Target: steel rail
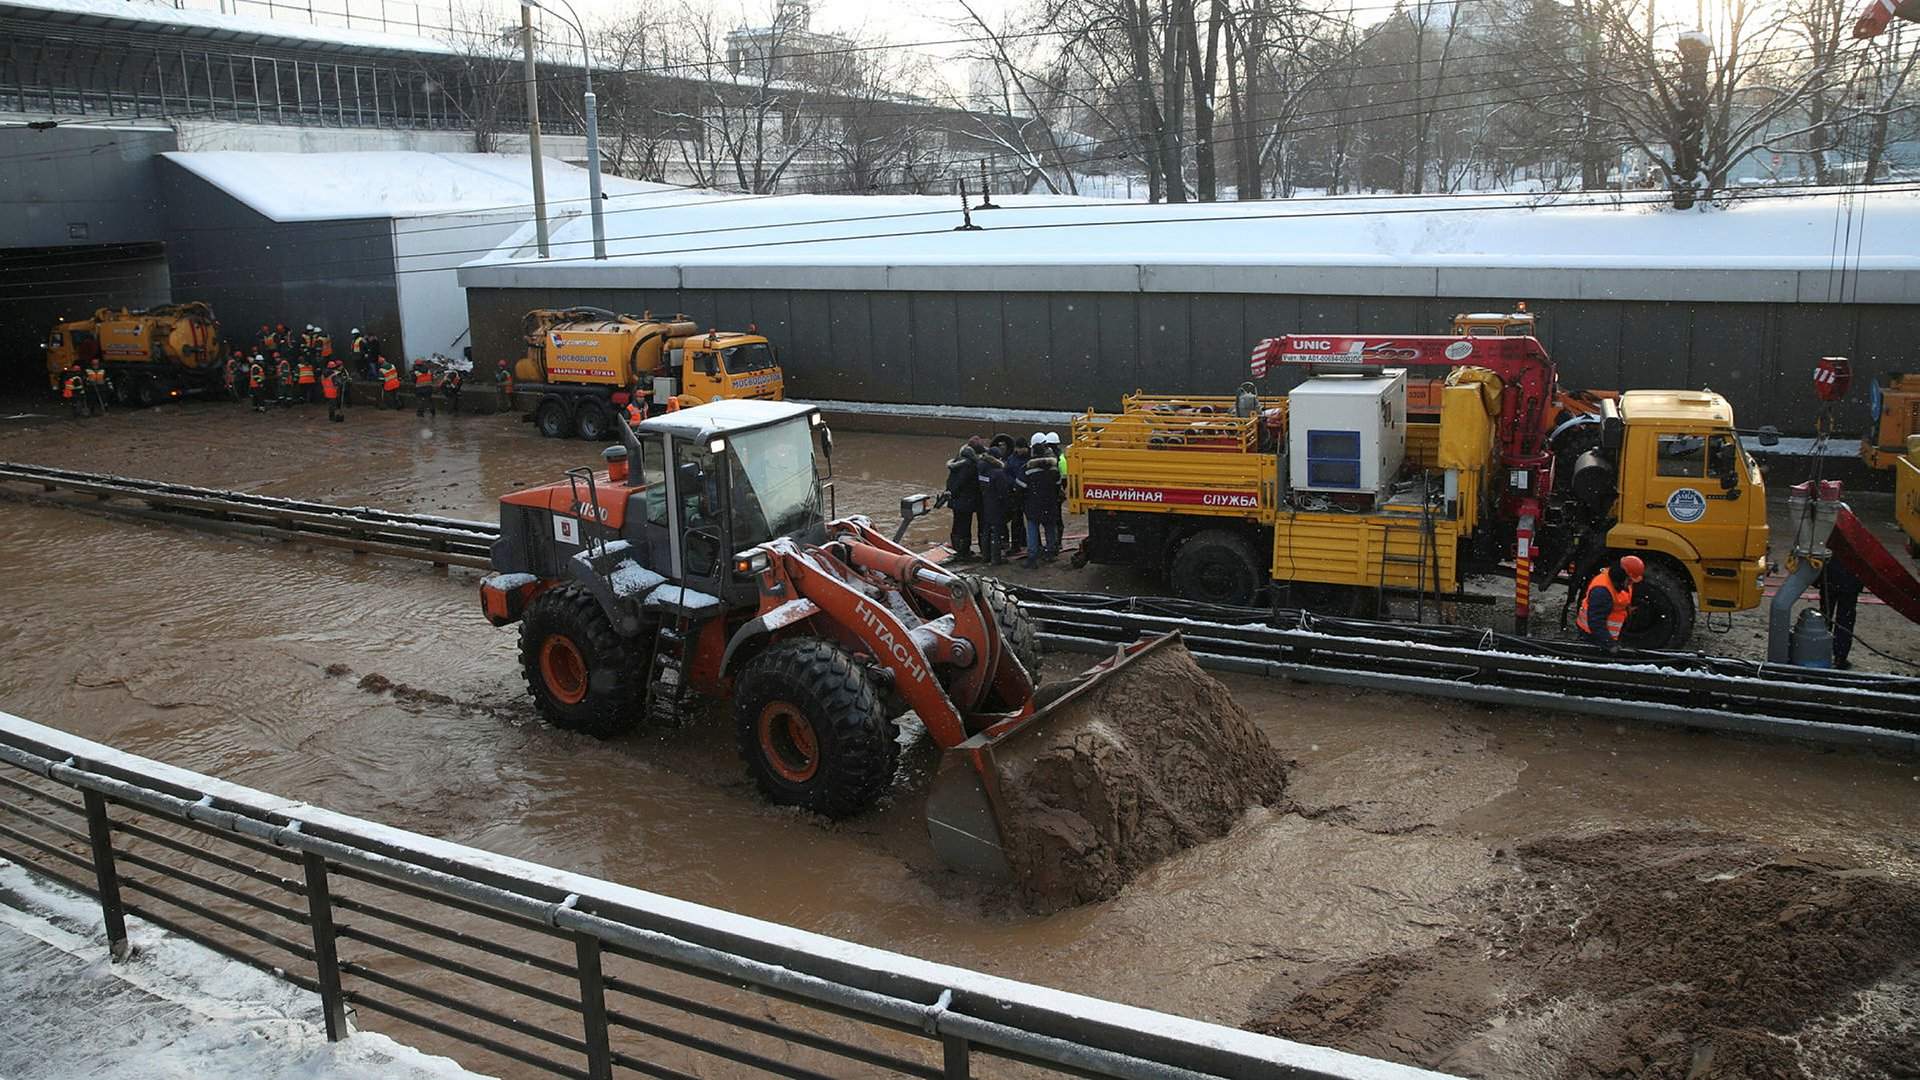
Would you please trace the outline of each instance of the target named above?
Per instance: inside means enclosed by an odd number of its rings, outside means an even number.
[[[1920,751],[1920,678],[1792,667],[1696,653],[1648,652],[1604,654],[1578,643],[1513,637],[1482,629],[1322,617],[1299,611],[1226,608],[1167,598],[1055,592],[1014,585],[1013,591],[1037,624],[1042,641],[1067,650],[1100,651],[1144,635],[1181,629],[1202,666],[1289,678],[1619,718]],[[0,494],[12,484],[93,497],[95,501],[53,499],[55,505],[206,529],[343,548],[363,553],[485,569],[499,527],[490,523],[258,495],[34,465],[0,463]]]

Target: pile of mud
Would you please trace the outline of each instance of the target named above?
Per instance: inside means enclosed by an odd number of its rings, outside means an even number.
[[[1000,759],[1000,793],[1008,812],[1002,837],[1024,907],[1042,913],[1112,897],[1151,864],[1192,845],[1224,835],[1250,806],[1277,803],[1285,785],[1285,764],[1223,684],[1200,669],[1184,648],[1172,643],[1142,657],[1058,709],[1042,734]]]
[[[1605,1077],[1802,1079],[1807,1076],[1920,1077],[1920,886],[1873,870],[1720,835],[1682,829],[1546,837],[1518,847],[1508,880],[1491,893],[1482,924],[1429,949],[1372,959],[1332,974],[1252,1026],[1270,1033],[1473,1076],[1525,1075],[1583,1080]]]

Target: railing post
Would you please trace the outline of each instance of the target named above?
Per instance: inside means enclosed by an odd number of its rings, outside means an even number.
[[[314,948],[317,979],[320,989],[327,1037],[330,1042],[340,1041],[348,1035],[328,882],[324,858],[314,852],[305,852],[303,858],[306,889]]]
[[[942,1035],[944,1080],[970,1080],[970,1051],[969,1044],[965,1038],[952,1035]]]
[[[92,849],[92,860],[96,875],[97,890],[112,961],[125,961],[130,953],[124,911],[120,895],[109,820],[104,796],[94,790],[84,790],[83,796]]]
[[[610,1080],[612,1073],[609,1031],[599,939],[589,934],[575,933],[576,963],[581,993],[582,1013],[588,1060],[588,1075],[594,1080]]]

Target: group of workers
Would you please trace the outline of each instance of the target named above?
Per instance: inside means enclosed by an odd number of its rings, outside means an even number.
[[[1065,450],[1056,432],[1035,432],[1024,444],[1003,432],[989,440],[977,435],[970,438],[947,464],[946,503],[954,515],[951,536],[954,562],[982,561],[998,566],[1023,555],[1025,568],[1036,569],[1040,560],[1057,558],[1061,545]]]
[[[351,370],[358,370],[380,385],[379,408],[404,409],[403,385],[410,382],[417,417],[438,416],[436,395],[442,396],[451,411],[458,414],[466,373],[452,359],[442,356],[415,359],[404,372],[384,355],[379,336],[353,328],[350,348],[353,369],[335,355],[331,337],[319,326],[309,324],[297,333],[283,324],[262,325],[250,351],[235,346],[224,365],[223,378],[226,391],[233,400],[250,400],[255,410],[264,413],[269,405],[327,402],[330,421],[343,422],[343,408],[350,403]],[[503,360],[495,380],[504,393],[511,394],[511,376]]]
[[[76,418],[102,415],[107,407],[107,400],[114,390],[111,379],[99,356],[95,354],[84,368],[78,365],[70,365],[61,373],[60,386],[61,398],[67,402]]]

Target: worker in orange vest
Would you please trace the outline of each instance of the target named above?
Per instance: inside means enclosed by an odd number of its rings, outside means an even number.
[[[382,395],[380,404],[382,408],[390,406],[396,410],[403,407],[398,396],[401,384],[399,371],[391,361],[383,356],[379,360],[378,369],[382,386]]]
[[[1576,628],[1588,641],[1611,651],[1618,650],[1622,631],[1632,608],[1634,586],[1643,579],[1645,570],[1644,561],[1638,556],[1629,554],[1621,557],[1613,564],[1600,570],[1590,581],[1576,621]]]
[[[285,405],[292,401],[295,393],[294,386],[294,371],[291,360],[275,351],[273,355],[274,362],[273,369],[276,396],[280,404]]]
[[[513,398],[514,388],[512,371],[507,359],[501,359],[497,365],[494,380],[501,394],[503,411],[512,412],[514,408]]]
[[[433,395],[434,377],[431,365],[424,359],[416,359],[413,364],[414,393],[416,405],[416,417],[424,417],[430,414],[437,416]]]
[[[338,361],[329,361],[321,383],[321,390],[328,407],[328,417],[331,422],[344,422],[341,407],[346,376]]]
[[[629,399],[624,408],[625,416],[629,426],[637,426],[646,419],[646,413],[639,403],[638,399]]]
[[[304,354],[297,365],[297,383],[300,389],[298,394],[311,404],[315,399],[315,393],[318,388],[314,364]]]
[[[85,401],[85,380],[80,368],[76,366],[69,366],[64,373],[61,383],[62,398],[69,403],[75,418],[84,418],[86,414]]]
[[[464,380],[462,372],[449,364],[444,370],[440,382],[440,388],[445,395],[453,414],[458,415],[460,411],[460,396]]]
[[[238,348],[232,350],[230,356],[226,359],[223,370],[223,384],[229,399],[238,401],[240,375],[245,363],[243,356]]]
[[[84,374],[86,382],[87,404],[89,411],[92,415],[100,415],[106,409],[106,396],[110,388],[108,375],[97,355],[90,359]]]
[[[263,356],[256,352],[248,368],[248,385],[255,412],[265,412],[265,401],[267,382],[267,370]]]

